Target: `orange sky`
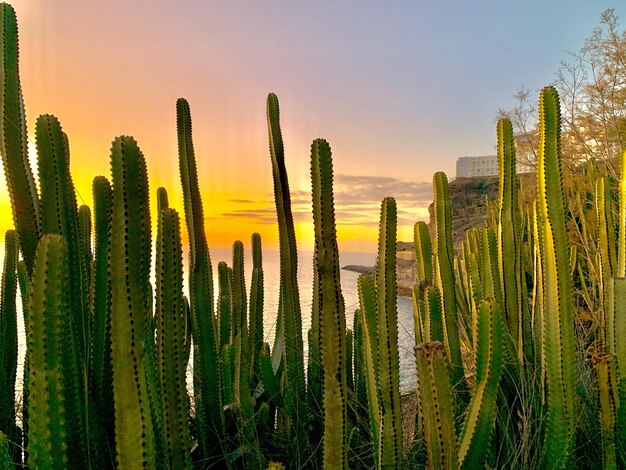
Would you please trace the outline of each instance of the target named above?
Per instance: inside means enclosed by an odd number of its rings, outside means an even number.
[[[396,196],[399,212],[399,239],[411,240],[414,221],[427,218],[427,206],[432,200],[432,173],[443,170],[452,178],[456,158],[465,155],[494,154],[496,110],[512,108],[514,92],[522,85],[534,91],[553,81],[554,73],[566,50],[578,50],[597,24],[607,2],[582,0],[503,2],[498,0],[423,2],[400,0],[395,2],[250,0],[211,1],[169,0],[12,0],[19,20],[22,83],[30,134],[37,116],[46,112],[57,115],[70,139],[72,171],[78,191],[86,203],[91,204],[91,179],[97,174],[109,175],[109,146],[115,135],[133,134],[146,156],[153,196],[159,184],[167,188],[173,205],[181,210],[175,131],[175,101],[184,96],[191,105],[198,170],[203,196],[209,245],[222,248],[241,238],[247,246],[252,232],[261,232],[266,247],[276,247],[271,174],[265,116],[266,93],[275,92],[280,99],[287,168],[293,197],[299,247],[311,250],[309,148],[313,138],[326,137],[334,151],[335,196],[340,247],[346,251],[375,251],[380,202],[384,196]],[[0,231],[12,226],[5,187],[0,183]],[[614,5],[617,15],[626,16],[626,6]]]
[[[167,188],[171,205],[182,210],[176,146],[175,99],[180,96],[187,98],[191,104],[195,147],[206,220],[206,229],[210,246],[229,247],[236,238],[248,243],[252,232],[260,232],[266,247],[275,248],[277,243],[265,114],[266,92],[276,91],[279,95],[290,185],[293,193],[297,236],[300,249],[311,249],[313,236],[310,213],[309,143],[325,129],[323,110],[312,105],[310,113],[296,112],[291,96],[296,91],[289,89],[284,95],[268,86],[272,79],[262,79],[256,86],[248,64],[240,64],[207,34],[206,48],[195,61],[187,57],[185,27],[184,23],[154,24],[150,15],[156,15],[144,1],[146,8],[123,14],[95,1],[92,13],[87,14],[71,2],[46,2],[38,0],[17,0],[12,2],[17,12],[20,38],[20,69],[30,138],[34,142],[34,123],[37,115],[50,112],[58,117],[70,139],[71,167],[80,202],[91,205],[91,180],[97,174],[109,175],[109,150],[112,139],[119,134],[133,134],[147,159],[152,196],[159,185]],[[371,192],[369,180],[357,186],[340,178],[351,165],[341,164],[342,152],[333,146],[337,181],[336,189],[338,232],[342,249],[349,251],[375,251],[380,200],[386,193],[365,197]],[[401,212],[401,239],[412,238],[411,225],[417,216],[425,217],[425,203]],[[3,180],[0,189],[0,231],[12,227],[7,191]],[[356,175],[373,168],[364,159],[362,167],[349,172]],[[213,63],[213,70],[206,72],[197,62]],[[32,143],[30,161],[35,162]]]

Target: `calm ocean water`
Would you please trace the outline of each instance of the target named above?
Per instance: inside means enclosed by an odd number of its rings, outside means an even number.
[[[416,386],[415,362],[413,348],[415,344],[412,299],[404,297],[397,297],[398,319],[398,334],[400,365],[400,387],[403,392]],[[264,250],[263,255],[264,283],[264,329],[265,341],[273,344],[278,303],[279,283],[279,251]],[[313,252],[298,252],[298,281],[302,318],[304,344],[307,349],[306,335],[311,323],[312,290],[313,284]],[[351,271],[341,270],[340,277],[345,306],[346,322],[348,328],[352,328],[354,315],[354,311],[359,307],[357,284],[359,274]],[[340,265],[361,265],[370,266],[375,263],[376,253],[352,253],[340,253]],[[232,266],[232,254],[230,250],[224,249],[211,249],[210,253],[215,272],[218,261],[223,261]],[[252,256],[248,246],[246,246],[245,259],[247,289],[249,289],[251,281]]]
[[[400,387],[403,392],[416,386],[416,376],[413,349],[415,344],[412,305],[411,299],[397,296],[400,369]],[[263,250],[264,285],[264,340],[273,345],[278,304],[279,280],[279,251]],[[298,280],[302,317],[304,345],[307,349],[306,334],[311,324],[312,289],[313,283],[313,253],[300,251],[298,255]],[[349,329],[353,324],[354,312],[359,306],[357,286],[358,273],[342,270],[340,276],[345,305],[346,323]],[[21,311],[21,302],[18,294],[18,341],[19,345],[17,394],[21,395],[21,383],[25,344],[25,339]],[[370,266],[374,264],[376,255],[371,253],[340,253],[340,266],[351,264]],[[224,261],[232,267],[232,251],[227,249],[210,249],[216,286],[214,290],[217,294],[217,262]],[[246,246],[245,257],[246,279],[248,294],[251,282],[252,258],[250,247]],[[184,253],[183,257],[186,270],[188,254]],[[187,292],[187,279],[185,275],[185,289]]]

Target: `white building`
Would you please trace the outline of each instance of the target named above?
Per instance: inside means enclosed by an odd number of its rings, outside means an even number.
[[[498,175],[498,160],[497,155],[490,155],[486,156],[466,156],[458,158],[456,164],[456,178],[482,176],[494,176]]]

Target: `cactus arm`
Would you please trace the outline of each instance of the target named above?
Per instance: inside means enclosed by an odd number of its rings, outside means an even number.
[[[459,461],[462,467],[470,469],[481,467],[487,454],[489,441],[494,425],[496,413],[496,400],[498,387],[504,362],[504,324],[502,311],[497,302],[490,300],[483,300],[479,307],[476,367],[476,385],[468,409],[459,441]]]
[[[441,292],[444,322],[444,344],[446,348],[446,356],[451,364],[452,380],[454,384],[464,383],[464,376],[457,322],[456,296],[454,288],[452,240],[451,233],[451,211],[448,193],[448,183],[446,175],[441,172],[436,172],[433,178],[435,200],[434,198],[435,221],[435,254],[437,262],[435,267],[436,279],[436,284]]]
[[[177,127],[179,162],[187,229],[189,240],[189,280],[190,306],[194,344],[194,392],[197,411],[200,447],[205,458],[221,452],[220,441],[223,435],[224,425],[221,379],[219,359],[217,331],[213,310],[213,291],[212,270],[204,228],[204,219],[202,203],[198,182],[195,154],[193,149],[191,116],[189,106],[186,100],[179,98],[177,102]]]
[[[343,298],[341,291],[339,257],[337,242],[332,184],[333,180],[332,158],[330,146],[325,140],[319,139],[313,142],[311,149],[311,167],[313,210],[316,260],[315,265],[319,286],[317,290],[319,314],[318,344],[321,364],[324,419],[323,463],[324,469],[343,469],[348,467],[347,422],[347,411],[346,328]]]
[[[610,287],[609,291],[612,295],[610,306],[609,314],[612,319],[613,329],[614,351],[608,351],[614,353],[616,359],[617,371],[616,381],[618,393],[617,400],[617,431],[618,455],[621,464],[626,464],[626,278],[615,278],[608,280]]]
[[[518,206],[518,193],[516,173],[516,160],[513,130],[511,122],[507,118],[503,118],[498,121],[497,125],[499,176],[499,202],[500,210],[498,222],[498,262],[504,300],[503,306],[507,321],[508,329],[516,346],[520,362],[531,353],[531,331],[529,317],[523,313],[522,299],[525,294],[521,276],[523,272],[522,267],[520,229],[520,218]]]
[[[273,183],[279,229],[280,263],[281,278],[279,318],[276,323],[282,326],[282,338],[284,342],[283,355],[285,379],[284,395],[286,412],[290,419],[293,430],[303,438],[304,434],[302,427],[305,421],[306,395],[306,387],[304,373],[304,359],[302,333],[302,326],[297,275],[297,254],[295,233],[287,175],[284,158],[284,149],[280,127],[278,98],[272,93],[267,96],[267,112],[270,154],[272,165]]]
[[[0,111],[3,117],[0,127],[0,150],[12,209],[14,224],[17,229],[20,245],[28,273],[32,272],[35,253],[40,234],[39,201],[36,188],[27,153],[27,133],[23,99],[21,89],[19,74],[18,29],[14,8],[5,2],[0,7],[0,12],[3,29],[0,39],[0,46],[3,52],[0,74]]]
[[[117,458],[118,465],[123,468],[133,468],[142,466],[153,467],[156,461],[154,437],[146,370],[146,323],[152,320],[148,312],[148,289],[150,266],[150,218],[148,204],[148,185],[145,160],[135,141],[129,137],[117,137],[111,146],[111,163],[113,192],[109,260],[111,295],[111,354],[115,415],[115,427]]]
[[[108,251],[110,232],[110,225],[112,210],[112,190],[109,181],[103,176],[96,176],[93,181],[92,186],[94,205],[94,265],[92,321],[91,350],[91,381],[96,399],[101,405],[106,407],[107,402],[112,402],[110,351],[110,297],[108,265]]]
[[[69,272],[67,246],[65,240],[59,235],[45,235],[38,245],[32,277],[29,304],[29,329],[27,338],[30,366],[29,389],[29,404],[35,412],[29,413],[28,464],[29,468],[65,468],[68,463],[67,426],[74,423],[66,423],[65,404],[66,406],[63,363],[64,357],[62,353],[68,333],[68,327],[70,305],[69,298]]]
[[[573,298],[569,264],[569,251],[567,242],[564,203],[562,184],[560,144],[560,113],[557,91],[551,87],[547,87],[542,90],[540,97],[540,150],[538,160],[538,189],[539,213],[541,218],[542,256],[544,283],[544,305],[546,372],[548,399],[548,410],[547,427],[544,450],[546,468],[563,468],[572,451],[575,415],[574,411],[575,355]]]
[[[160,211],[158,238],[156,256],[156,287],[155,291],[156,347],[159,394],[162,400],[161,420],[165,442],[169,457],[169,467],[174,468],[191,468],[189,425],[188,427],[189,403],[186,387],[186,373],[187,363],[185,351],[186,331],[186,311],[182,294],[183,282],[182,249],[180,234],[180,223],[178,214],[174,209],[166,208]]]
[[[397,212],[395,200],[391,198],[385,198],[382,203],[379,242],[377,277],[377,305],[379,346],[378,351],[379,393],[379,405],[381,409],[380,459],[379,465],[383,467],[390,466],[400,469],[402,454],[402,434],[401,413],[399,393],[399,360],[397,326],[397,310],[396,303],[397,297],[395,265],[396,261],[396,246]]]
[[[449,373],[448,363],[445,356],[445,346],[440,342],[428,342],[415,346],[418,387],[418,398],[419,414],[422,420],[423,437],[427,455],[428,468],[435,469],[456,469],[458,466],[452,392]]]
[[[602,452],[602,464],[604,469],[617,469],[616,442],[616,397],[612,386],[615,361],[611,354],[604,354],[594,358],[598,389],[599,409],[599,421],[601,434]]]
[[[620,157],[620,170],[619,193],[619,220],[618,261],[616,273],[617,277],[622,277],[626,276],[626,150],[624,150]]]
[[[251,238],[253,266],[250,292],[249,313],[249,340],[250,344],[249,349],[252,358],[250,370],[250,379],[251,383],[258,377],[259,365],[259,357],[263,347],[264,331],[263,323],[264,279],[262,260],[262,247],[260,234],[254,233]]]
[[[361,327],[363,332],[363,343],[364,371],[366,380],[367,394],[367,398],[369,410],[371,442],[373,443],[374,451],[374,456],[377,462],[379,458],[380,410],[378,392],[378,382],[379,376],[378,357],[379,341],[377,327],[377,299],[376,288],[373,280],[370,276],[362,275],[358,279],[358,291],[359,295]]]
[[[168,195],[166,188],[162,187],[158,187],[160,188],[157,188],[157,214],[160,214],[165,209],[169,208],[169,204]]]
[[[416,275],[418,284],[421,283],[432,283],[432,275],[433,271],[432,264],[432,249],[430,235],[428,231],[428,227],[426,223],[422,221],[418,221],[414,226],[414,245],[416,253]]]
[[[15,230],[10,230],[5,233],[4,242],[4,262],[2,272],[2,283],[0,293],[0,369],[3,373],[0,373],[0,430],[12,441],[12,453],[16,458],[22,454],[15,444],[21,441],[21,437],[15,423],[16,416],[15,409],[15,386],[17,367],[18,338],[17,327],[17,308],[16,304],[17,288],[17,278],[16,274],[18,257],[18,251],[17,236]]]

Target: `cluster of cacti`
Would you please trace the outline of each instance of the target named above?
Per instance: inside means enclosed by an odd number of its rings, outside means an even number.
[[[606,469],[626,466],[626,153],[622,156],[620,185],[597,165],[589,164],[584,171],[592,182],[575,188],[564,187],[561,169],[558,96],[551,86],[541,91],[537,197],[532,205],[519,205],[513,130],[508,119],[497,124],[500,189],[498,203],[485,227],[469,230],[459,253],[453,250],[448,182],[444,173],[434,175],[434,215],[432,235],[424,221],[415,224],[416,283],[413,290],[417,412],[407,417],[400,394],[396,277],[397,207],[391,196],[382,201],[376,274],[358,278],[359,307],[348,330],[342,291],[333,194],[333,168],[330,146],[323,138],[313,141],[311,152],[312,207],[315,245],[312,307],[307,356],[304,347],[295,232],[276,95],[267,96],[267,117],[280,249],[279,305],[273,346],[264,341],[264,278],[260,235],[252,234],[252,280],[248,291],[245,281],[244,244],[235,240],[231,265],[221,261],[216,267],[216,296],[192,138],[190,107],[183,98],[176,103],[180,174],[189,242],[188,299],[185,295],[180,218],[163,187],[156,191],[157,219],[154,249],[146,160],[133,137],[116,137],[111,148],[111,179],[99,175],[93,179],[93,214],[87,205],[78,206],[70,169],[69,140],[55,116],[43,115],[36,120],[38,186],[35,182],[26,151],[27,131],[18,73],[17,25],[13,8],[3,3],[0,147],[16,230],[6,232],[0,309],[0,467],[25,464],[32,468],[418,468],[425,464],[430,468],[560,468],[598,457]],[[17,361],[18,285],[27,337],[21,402],[16,403]],[[193,356],[193,395],[188,396],[186,370]],[[403,440],[407,423],[415,419],[412,443]],[[592,386],[582,384],[580,369],[596,378]],[[585,440],[597,443],[596,457],[587,454]]]

